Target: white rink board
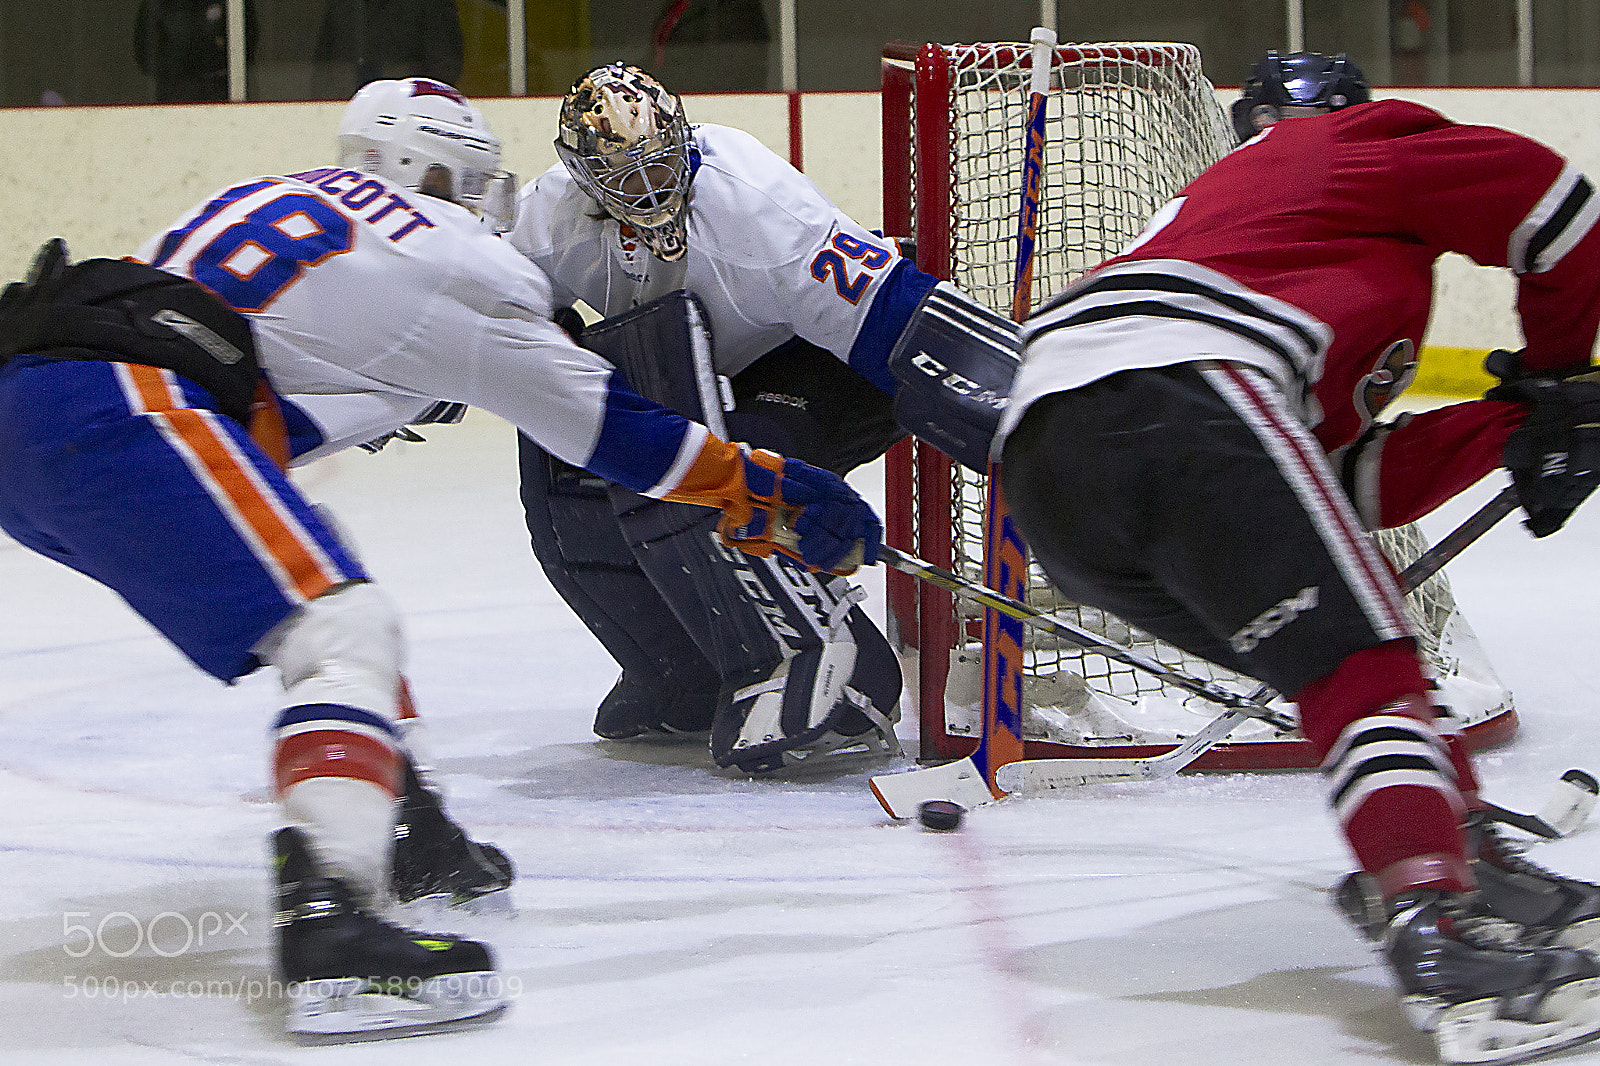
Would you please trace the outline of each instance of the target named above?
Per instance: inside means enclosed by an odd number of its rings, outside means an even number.
[[[41,242],[63,235],[76,256],[123,256],[209,194],[230,182],[264,173],[284,173],[326,164],[333,159],[333,136],[342,103],[256,103],[237,105],[189,105],[0,109],[0,143],[23,147],[0,157],[0,202],[5,203],[8,224],[0,234],[0,280],[21,276]],[[806,171],[845,211],[872,228],[881,222],[881,156],[879,99],[871,93],[817,93],[802,97],[802,147]],[[1427,89],[1377,92],[1432,105],[1455,119],[1503,126],[1542,139],[1600,177],[1600,89]],[[1481,349],[1520,346],[1513,313],[1510,278],[1451,256],[1439,268],[1439,303],[1427,342]],[[481,101],[487,118],[505,144],[505,165],[526,181],[556,162],[552,145],[559,101],[552,98],[504,98]],[[787,103],[781,94],[721,94],[685,97],[690,119],[742,126],[784,157],[788,155]],[[1218,93],[1225,107],[1238,93],[1226,88]]]

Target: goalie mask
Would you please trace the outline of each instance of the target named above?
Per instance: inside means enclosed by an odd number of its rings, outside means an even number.
[[[405,187],[457,203],[482,216],[499,233],[511,227],[516,195],[516,177],[500,169],[501,143],[489,128],[479,109],[452,87],[426,78],[369,82],[350,101],[337,129],[338,165],[377,175]]]
[[[657,257],[667,262],[681,258],[686,250],[686,227],[689,189],[693,174],[689,128],[679,98],[640,68],[615,62],[590,71],[575,83],[562,102],[556,151],[574,180],[608,214],[629,226]]]
[[[1351,105],[1368,102],[1371,98],[1369,85],[1362,71],[1343,54],[1332,56],[1310,52],[1281,53],[1270,51],[1254,67],[1231,111],[1232,122],[1241,144],[1284,117],[1335,111]]]

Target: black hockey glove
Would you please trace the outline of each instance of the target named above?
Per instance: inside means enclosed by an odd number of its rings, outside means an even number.
[[[563,330],[574,343],[581,343],[581,338],[585,325],[582,315],[573,307],[563,307],[557,309],[552,316],[552,321]]]
[[[377,453],[393,440],[411,443],[424,443],[427,439],[408,427],[435,424],[459,424],[467,411],[467,404],[441,400],[430,406],[411,422],[379,437],[357,446],[370,453]]]
[[[1527,404],[1532,408],[1522,424],[1510,433],[1503,451],[1503,462],[1513,480],[1519,502],[1527,515],[1524,524],[1535,537],[1544,537],[1558,530],[1600,483],[1600,368],[1585,365],[1564,370],[1532,374],[1526,372],[1517,353],[1498,350],[1490,353],[1485,365],[1501,381],[1484,395],[1486,399]]]

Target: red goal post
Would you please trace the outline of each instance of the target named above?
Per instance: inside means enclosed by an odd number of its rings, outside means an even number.
[[[1193,46],[1180,44],[1060,44],[1054,52],[1035,268],[1035,302],[1045,299],[1134,239],[1153,212],[1233,144],[1231,129]],[[886,234],[912,243],[920,268],[952,282],[1002,315],[1009,315],[1030,49],[1025,43],[946,44],[890,42],[882,56],[883,223]],[[1147,757],[1169,750],[1221,712],[1217,707],[1164,686],[1159,680],[1030,631],[1024,657],[1025,748],[1030,758]],[[932,763],[965,756],[977,745],[982,615],[939,589],[891,570],[886,577],[891,638],[901,651],[918,709],[921,760]],[[905,441],[890,451],[886,466],[886,541],[895,547],[976,581],[983,575],[984,480],[922,442]],[[1516,731],[1515,708],[1439,574],[1407,600],[1448,708],[1475,748],[1505,741]],[[1062,601],[1035,566],[1030,568],[1027,601],[1183,671],[1249,691],[1255,683],[1139,632],[1103,612]],[[1249,722],[1195,763],[1201,770],[1313,766],[1309,744]],[[1385,552],[1401,567],[1427,547],[1419,531],[1409,526],[1377,537]]]

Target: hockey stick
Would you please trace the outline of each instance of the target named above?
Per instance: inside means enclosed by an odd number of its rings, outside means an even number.
[[[1570,769],[1562,775],[1556,792],[1538,814],[1531,815],[1513,811],[1480,800],[1493,820],[1517,827],[1542,838],[1553,839],[1569,835],[1586,821],[1600,797],[1600,784],[1594,776],[1580,769]]]
[[[1168,753],[1145,759],[1102,758],[1023,760],[999,767],[1000,784],[1008,793],[1120,781],[1157,780],[1176,775],[1248,718],[1260,718],[1282,728],[1294,728],[1287,719],[1259,703],[1165,667],[1091,633],[1052,618],[1023,603],[1012,601],[953,574],[887,547],[879,555],[887,565],[1004,612],[1020,614],[1031,624],[1129,665],[1154,672],[1176,685],[1226,704],[1229,709]],[[995,799],[987,781],[969,757],[935,767],[873,777],[868,784],[890,817],[908,818],[928,799],[949,799],[967,808]],[[1585,823],[1600,799],[1600,782],[1580,768],[1563,773],[1556,791],[1538,814],[1525,814],[1483,801],[1490,817],[1545,839],[1566,836]],[[1410,590],[1428,578],[1508,513],[1502,493],[1440,542],[1445,552],[1428,551],[1400,574],[1401,584]]]
[[[1171,684],[1230,708],[1174,750],[1146,759],[1105,758],[1025,760],[1009,764],[1000,787],[1008,791],[1126,780],[1150,780],[1175,775],[1211,748],[1247,718],[1261,718],[1283,730],[1294,729],[1294,723],[1263,705],[1262,696],[1270,698],[1271,688],[1265,686],[1246,697],[1180,673],[1097,636],[1062,622],[1028,605],[886,546],[879,556],[889,566],[1001,612],[1014,613],[1025,622],[1128,665],[1154,673]],[[909,817],[919,803],[930,798],[950,799],[969,807],[996,798],[970,756],[941,766],[873,777],[870,782],[874,794],[892,817]],[[1515,490],[1509,486],[1401,572],[1397,581],[1406,592],[1415,589],[1515,508]],[[1549,827],[1564,819],[1553,800],[1539,820]],[[1590,809],[1584,809],[1574,825],[1586,819]],[[1570,776],[1584,771],[1571,771],[1562,779],[1571,786]]]
[[[1243,711],[1249,716],[1261,719],[1287,731],[1296,727],[1293,720],[1244,695],[1175,669],[1088,630],[1064,621],[1035,607],[884,544],[879,550],[879,559],[886,565],[1083,648],[1157,677],[1171,685],[1226,707]]]
[[[1514,485],[1508,485],[1501,492],[1405,568],[1398,577],[1402,593],[1409,594],[1440,570],[1466,547],[1475,541],[1519,506]]]
[[[1146,779],[1174,775],[1247,718],[1261,718],[1284,732],[1296,728],[1294,721],[1257,701],[1165,665],[1125,647],[925,561],[885,545],[879,548],[879,559],[888,566],[1118,662],[1153,675],[1176,687],[1229,708],[1229,712],[1210,723],[1180,748],[1153,759],[1016,760],[995,768],[996,783],[1007,793],[1028,787],[1053,787],[1105,781]],[[906,818],[926,799],[948,799],[969,808],[1000,797],[971,755],[941,766],[873,777],[868,781],[874,794],[891,817]]]
[[[978,745],[970,757],[997,799],[1004,794],[995,783],[999,767],[1024,759],[1022,684],[1024,630],[1018,618],[986,607],[983,620],[981,718]],[[1026,148],[1022,170],[1012,309],[1013,321],[1024,321],[1031,307],[1037,224],[1042,184],[1045,115],[1056,36],[1051,28],[1035,28],[1031,33],[1029,95],[1024,134]],[[985,583],[1012,598],[1024,595],[1028,568],[1026,547],[1004,500],[998,463],[991,461],[987,469],[987,501],[983,542]]]

